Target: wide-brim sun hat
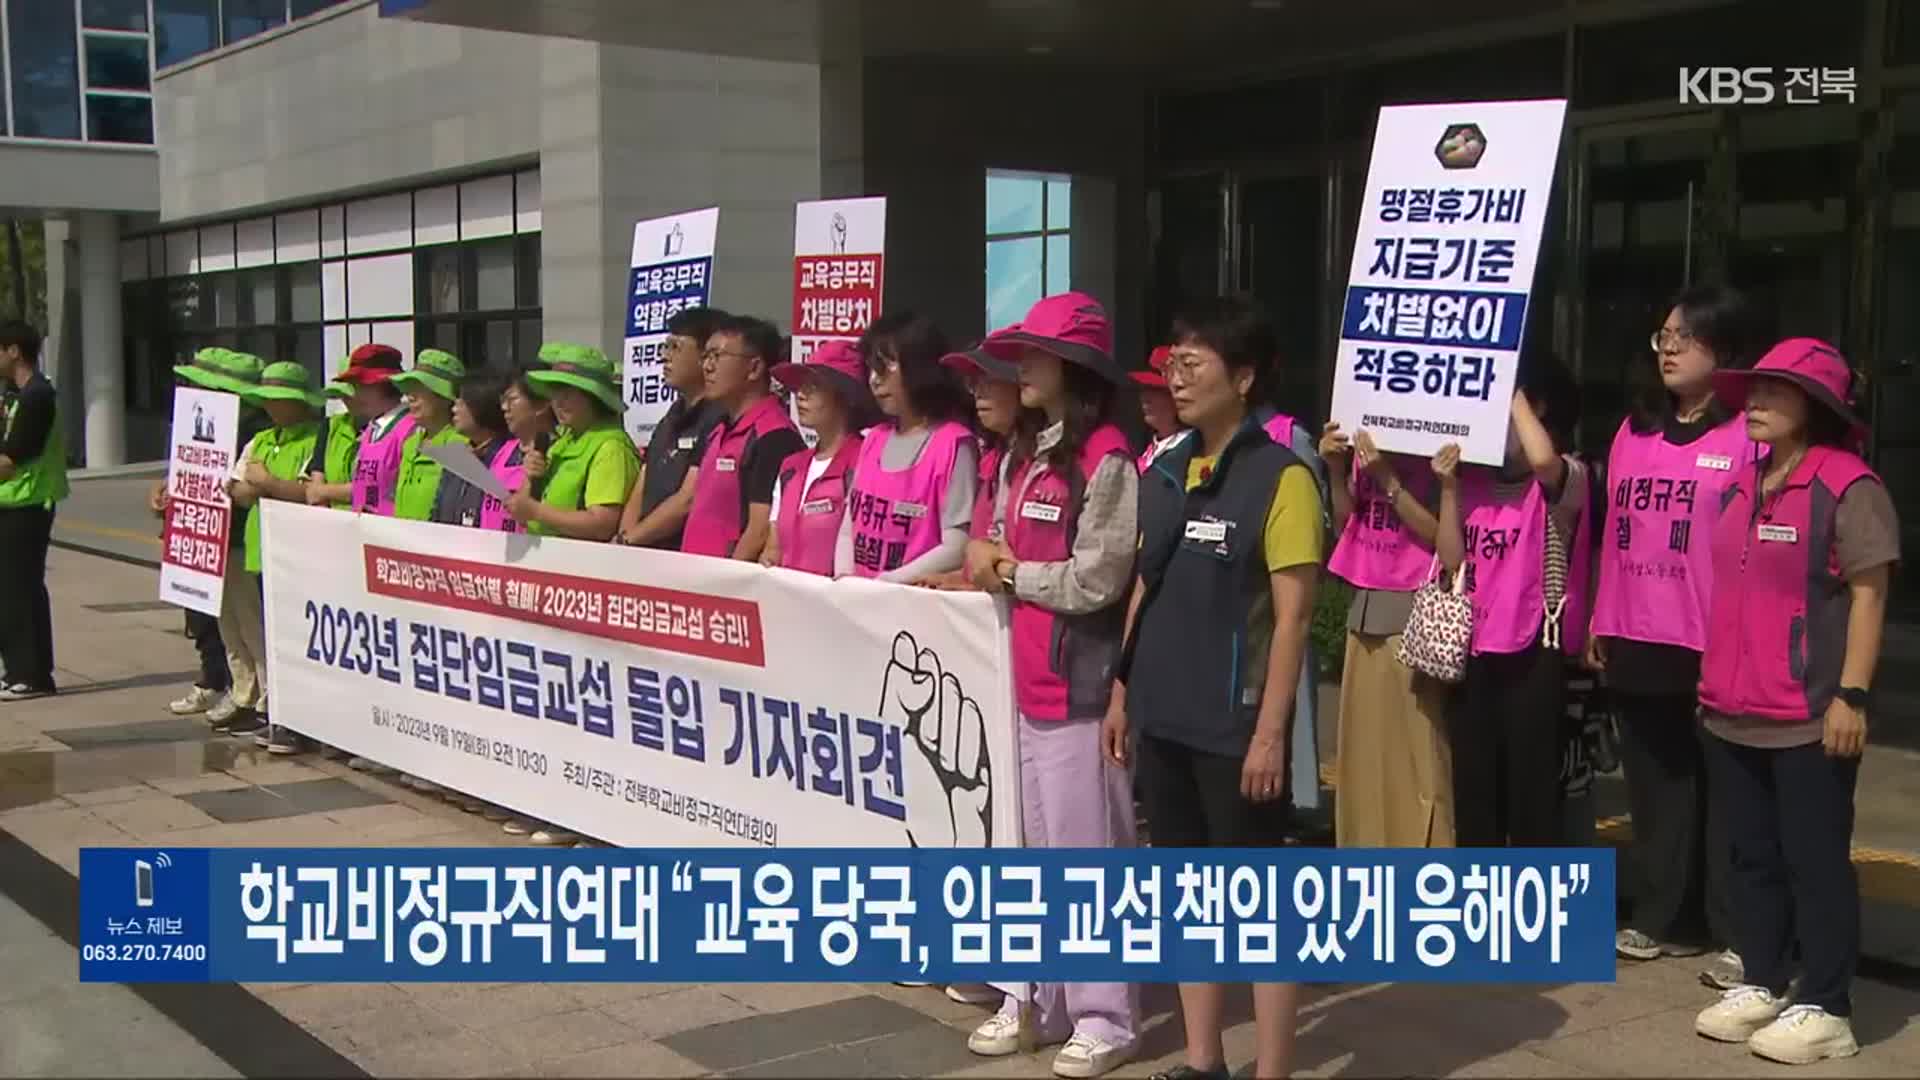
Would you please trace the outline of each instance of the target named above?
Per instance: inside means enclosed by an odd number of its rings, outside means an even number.
[[[567,343],[549,343],[540,350],[541,359],[547,364],[544,368],[527,370],[526,375],[529,385],[544,397],[551,398],[551,390],[562,385],[588,393],[599,401],[615,416],[621,415],[624,407],[621,374],[601,351],[590,346]]]
[[[351,353],[347,367],[338,377],[337,381],[353,385],[373,385],[389,382],[403,371],[403,359],[399,351],[391,346],[377,343],[369,343],[358,347]]]
[[[1120,386],[1130,381],[1112,358],[1112,325],[1102,305],[1090,295],[1078,292],[1066,292],[1038,300],[1021,321],[990,335],[980,346],[995,358],[1018,365],[1025,348],[1034,348],[1090,370],[1110,382]]]
[[[1147,360],[1147,370],[1130,372],[1129,376],[1133,382],[1144,388],[1159,389],[1167,389],[1165,371],[1171,357],[1171,346],[1161,345],[1152,350]]]
[[[992,332],[981,342],[972,348],[950,352],[941,358],[941,364],[964,374],[978,374],[990,379],[1003,382],[1018,382],[1019,366],[1017,361],[1000,358],[987,350],[988,343],[1004,339],[1011,327]]]
[[[1852,369],[1838,349],[1823,341],[1811,338],[1793,338],[1776,343],[1751,369],[1715,371],[1711,377],[1716,396],[1729,409],[1738,411],[1746,408],[1749,391],[1755,379],[1772,379],[1790,382],[1802,390],[1812,402],[1843,420],[1856,438],[1866,435],[1867,426],[1855,411],[1851,401],[1854,381]]]
[[[268,365],[261,373],[258,384],[242,392],[243,399],[256,403],[274,400],[289,400],[302,402],[317,411],[325,408],[326,398],[313,389],[311,376],[303,364],[293,361],[283,361]]]
[[[805,361],[791,361],[772,366],[769,377],[791,392],[797,392],[809,378],[824,378],[842,387],[855,409],[874,404],[866,365],[854,343],[842,340],[829,340],[816,346]]]
[[[337,374],[324,384],[321,391],[326,398],[345,401],[351,399],[354,393],[354,385],[346,380],[346,376],[351,366],[351,358],[340,361],[337,367]]]
[[[258,383],[263,365],[259,358],[252,355],[217,347],[208,347],[196,352],[191,362],[173,367],[174,374],[179,378],[198,387],[210,390],[239,394]]]
[[[404,389],[424,389],[450,401],[458,397],[458,385],[467,376],[462,362],[452,354],[439,349],[426,349],[417,354],[413,368],[391,377],[393,385]]]

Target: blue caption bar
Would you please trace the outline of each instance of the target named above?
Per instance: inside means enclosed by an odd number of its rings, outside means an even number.
[[[504,849],[88,849],[81,852],[82,981],[994,981],[1412,981],[1469,982],[1612,981],[1615,856],[1611,849],[1415,850],[1239,849],[1042,850],[618,849],[553,851]]]

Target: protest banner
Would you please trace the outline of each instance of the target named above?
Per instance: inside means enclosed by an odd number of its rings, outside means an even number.
[[[884,196],[798,203],[795,218],[795,280],[791,329],[793,359],[802,363],[823,340],[857,340],[882,311],[886,206]]]
[[[1331,415],[1349,433],[1366,429],[1381,449],[1427,458],[1448,443],[1459,443],[1466,461],[1497,465],[1504,458],[1508,418],[1543,225],[1547,213],[1566,104],[1564,100],[1398,105],[1380,110],[1350,272],[1337,355]]]
[[[1560,983],[1614,981],[1615,853],[1605,846],[1586,849],[1437,850],[1227,849],[596,850],[555,852],[536,849],[82,849],[80,868],[80,973],[83,981],[384,982],[394,981],[869,982],[1342,982]]]
[[[1009,644],[1003,611],[985,595],[940,593],[862,581],[838,581],[727,560],[338,513],[274,502],[265,509],[265,605],[276,724],[526,815],[615,844],[700,846],[977,847],[1021,842]]]
[[[177,386],[175,390],[166,487],[169,499],[163,521],[159,600],[213,616],[220,615],[233,514],[228,486],[237,455],[239,398],[232,394]]]
[[[682,310],[709,305],[719,209],[711,208],[638,222],[634,228],[624,344],[625,425],[638,446],[646,446],[651,434],[675,398],[675,392],[665,381],[661,352],[669,319]]]

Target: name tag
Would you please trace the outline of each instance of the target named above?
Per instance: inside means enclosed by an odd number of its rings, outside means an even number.
[[[721,457],[716,460],[715,467],[716,471],[720,473],[732,473],[736,472],[737,466],[737,459],[729,457]]]
[[[926,505],[913,502],[899,501],[893,504],[893,512],[895,516],[910,519],[917,519],[925,517],[927,513]]]
[[[1733,460],[1730,456],[1710,454],[1699,454],[1696,459],[1696,467],[1718,471],[1730,471],[1733,467]]]
[[[1757,530],[1758,539],[1763,542],[1797,543],[1798,539],[1797,527],[1791,525],[1761,524]]]
[[[1228,522],[1221,520],[1189,520],[1185,527],[1185,541],[1208,544],[1220,544],[1226,541],[1228,533]]]
[[[1062,515],[1061,506],[1048,503],[1035,501],[1027,501],[1022,504],[1020,513],[1022,518],[1046,523],[1056,523],[1060,521]]]
[[[677,439],[676,446],[677,450],[683,452],[692,450],[696,444],[697,440],[695,436],[682,436]]]
[[[809,501],[802,503],[800,510],[802,514],[818,514],[832,512],[835,507],[834,501],[830,498]]]

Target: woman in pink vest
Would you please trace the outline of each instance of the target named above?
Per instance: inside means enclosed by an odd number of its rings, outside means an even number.
[[[392,378],[404,369],[401,354],[390,346],[370,343],[356,348],[339,380],[354,386],[354,410],[369,419],[360,436],[360,448],[350,485],[309,485],[308,500],[312,506],[349,499],[354,510],[392,516],[404,442],[416,427]]]
[[[973,411],[971,397],[953,371],[940,362],[948,351],[946,340],[930,319],[906,311],[881,317],[868,329],[859,346],[878,405],[887,420],[865,433],[847,516],[836,547],[835,577],[858,576],[908,584],[960,568],[964,558],[978,478],[978,450],[968,421]]]
[[[1448,514],[1444,500],[1435,546],[1448,571],[1464,570],[1474,615],[1472,651],[1464,682],[1454,694],[1449,728],[1456,839],[1462,847],[1553,846],[1562,843],[1561,723],[1565,696],[1565,656],[1580,653],[1586,632],[1588,471],[1582,461],[1559,451],[1546,423],[1564,426],[1572,421],[1572,381],[1551,362],[1520,371],[1521,391],[1514,394],[1505,463],[1499,467],[1473,466],[1458,477],[1458,514]]]
[[[1750,371],[1719,371],[1712,379],[1723,404],[1745,408],[1747,434],[1763,447],[1760,461],[1737,468],[1710,536],[1715,587],[1709,605],[1699,691],[1713,812],[1727,830],[1732,850],[1729,901],[1745,981],[1696,1018],[1697,1033],[1721,1041],[1743,1042],[1758,1056],[1795,1065],[1848,1056],[1859,1050],[1850,1026],[1850,984],[1859,959],[1859,893],[1850,853],[1856,787],[1882,638],[1890,572],[1899,559],[1900,524],[1884,485],[1858,454],[1867,431],[1851,407],[1854,376],[1841,354],[1825,342],[1802,338],[1777,343]],[[1796,953],[1801,971],[1789,1005],[1788,992]]]
[[[1633,848],[1642,872],[1630,923],[1616,934],[1616,952],[1625,959],[1649,960],[1665,955],[1697,955],[1710,943],[1732,943],[1724,892],[1727,869],[1724,837],[1707,838],[1705,761],[1696,718],[1701,653],[1714,578],[1708,537],[1727,486],[1756,456],[1742,416],[1716,398],[1711,380],[1716,369],[1748,368],[1761,347],[1756,313],[1740,292],[1704,285],[1681,293],[1650,342],[1659,379],[1620,428],[1610,450],[1595,603],[1587,649],[1588,666],[1603,673],[1617,707],[1622,756],[1633,821]],[[1739,983],[1738,954],[1721,954],[1709,969],[1709,980]]]
[[[1128,770],[1108,762],[1101,751],[1101,728],[1118,659],[1137,543],[1138,474],[1125,435],[1112,423],[1117,392],[1125,378],[1111,358],[1111,326],[1101,305],[1085,294],[1066,293],[1040,300],[1019,324],[982,346],[995,357],[1020,363],[1021,404],[1041,413],[1041,423],[1016,427],[994,516],[1000,536],[977,584],[1012,597],[1011,623],[1025,845],[1033,847],[1124,848],[1136,842]],[[1135,1050],[1139,1018],[1136,986],[1126,983],[1042,983],[1034,994],[1041,1043],[1063,1043],[1052,1068],[1059,1077],[1097,1077],[1126,1062]],[[984,1056],[1006,1056],[1019,1051],[1019,1002],[1012,997],[969,1037],[969,1049]]]
[[[1180,425],[1164,373],[1169,347],[1162,344],[1149,354],[1147,371],[1131,372],[1130,377],[1138,388],[1143,423],[1147,430],[1148,444],[1137,459],[1138,468],[1143,474],[1154,459],[1165,449],[1186,436],[1186,430]]]
[[[999,539],[994,522],[995,501],[1004,478],[1005,452],[1017,426],[1026,419],[1042,427],[1041,414],[1022,406],[1018,364],[996,358],[985,349],[983,345],[947,354],[941,361],[961,376],[975,401],[976,448],[979,454],[976,491],[966,551],[967,563],[959,569],[921,579],[918,584],[928,587],[963,590],[976,590],[972,569],[991,559],[992,542]]]
[[[773,493],[772,514],[773,534],[760,560],[763,566],[778,566],[831,577],[835,550],[862,440],[859,433],[872,423],[877,411],[867,384],[866,368],[853,344],[834,340],[816,347],[804,363],[778,364],[771,373],[774,380],[795,394],[797,421],[817,434],[816,446],[792,454],[782,463]]]

